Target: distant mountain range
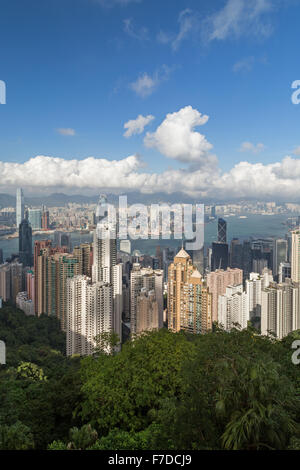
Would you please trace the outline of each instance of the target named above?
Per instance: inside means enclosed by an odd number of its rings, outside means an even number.
[[[140,203],[144,204],[167,203],[171,204],[176,203],[197,204],[195,203],[216,204],[224,204],[232,202],[237,202],[237,200],[217,201],[212,199],[191,197],[183,193],[179,192],[169,194],[163,193],[147,194],[143,194],[139,192],[128,192],[127,195],[128,204]],[[90,204],[97,203],[99,197],[99,193],[91,196],[81,195],[67,195],[63,193],[54,193],[49,195],[27,196],[25,191],[25,204],[28,206],[38,207],[44,205],[48,207],[61,207],[70,203],[85,204]],[[16,197],[10,194],[0,193],[0,209],[6,207],[14,207],[16,204]],[[109,203],[117,204],[119,195],[102,192],[107,195]],[[248,201],[254,202],[258,201],[254,198],[248,199]],[[298,201],[287,201],[290,202],[300,202]],[[264,202],[268,202],[266,199]]]
[[[48,195],[43,195],[26,197],[26,192],[25,195],[25,204],[29,206],[39,206],[44,205],[48,207],[64,206],[70,203],[85,204],[85,203],[90,204],[97,203],[99,198],[99,194],[91,196],[79,195],[67,195],[63,193],[55,193]],[[162,193],[150,194],[142,194],[138,192],[131,192],[127,194],[128,204],[140,203],[145,204],[151,204],[163,202],[168,203],[201,203],[202,201],[196,198],[192,198],[185,194],[180,192],[171,194]],[[8,194],[0,193],[0,208],[9,207],[14,207],[16,204],[16,197]],[[113,194],[107,194],[108,200],[111,203],[117,203],[119,195]]]

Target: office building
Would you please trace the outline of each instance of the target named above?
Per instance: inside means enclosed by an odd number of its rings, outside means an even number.
[[[291,263],[291,278],[293,282],[299,282],[300,280],[300,230],[296,230],[292,232]]]
[[[212,245],[211,267],[212,271],[214,271],[218,269],[221,269],[226,270],[228,266],[229,262],[228,255],[228,245],[227,243],[217,242],[213,242]]]
[[[243,257],[243,246],[240,244],[239,239],[235,238],[231,240],[230,249],[230,263],[229,263],[231,268],[237,268],[242,269]]]
[[[252,264],[253,272],[260,274],[266,269],[268,269],[268,260],[264,258],[259,258],[261,259],[253,259]]]
[[[42,216],[42,220],[41,224],[42,230],[49,230],[50,221],[49,218],[49,212],[43,205]]]
[[[22,221],[24,219],[25,211],[24,213],[25,208],[24,203],[24,197],[23,190],[20,188],[18,188],[16,192],[16,226],[18,231],[19,227],[19,226]]]
[[[23,265],[24,266],[32,266],[32,229],[29,223],[26,219],[23,219],[19,226],[19,257],[20,261]]]
[[[28,209],[27,214],[28,212],[28,221],[30,224],[32,228],[32,230],[40,230],[42,227],[42,213],[41,209]]]
[[[281,263],[283,263],[287,262],[287,257],[288,245],[287,240],[283,239],[276,239],[275,241],[274,239],[273,258],[273,275],[276,282],[278,282],[279,271],[279,267]]]
[[[221,218],[219,218],[218,221],[218,242],[226,244],[227,242],[227,224],[225,220]]]

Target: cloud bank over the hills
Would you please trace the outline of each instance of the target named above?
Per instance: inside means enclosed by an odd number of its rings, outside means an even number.
[[[91,157],[78,161],[46,156],[38,156],[23,163],[0,162],[1,189],[20,187],[40,190],[42,188],[89,189],[113,191],[126,191],[136,190],[145,193],[165,192],[170,193],[179,191],[196,197],[231,198],[241,198],[254,197],[259,198],[292,199],[299,198],[300,176],[300,160],[287,156],[280,162],[269,164],[241,162],[236,165],[229,171],[223,173],[219,170],[206,168],[196,170],[188,169],[172,169],[159,173],[149,173],[143,172],[144,166],[142,161],[136,156],[132,156],[116,161],[112,161]]]
[[[186,106],[178,111],[167,115],[154,132],[146,134],[144,140],[145,146],[158,150],[163,156],[184,163],[184,168],[173,168],[160,172],[145,171],[145,164],[139,156],[133,155],[113,161],[103,158],[90,157],[80,160],[74,159],[70,160],[49,156],[36,156],[23,163],[0,162],[0,191],[22,187],[31,191],[63,189],[68,191],[89,190],[113,192],[138,191],[151,194],[158,192],[172,193],[182,192],[190,196],[202,198],[252,198],[299,199],[300,175],[300,160],[287,155],[279,162],[265,164],[242,161],[228,171],[221,171],[217,158],[211,151],[213,147],[203,134],[197,131],[196,127],[205,125],[209,118],[190,106]],[[136,120],[128,121],[126,128],[127,136],[143,132],[145,125],[154,119],[151,114],[144,118],[141,114]],[[253,145],[250,150],[259,148]]]

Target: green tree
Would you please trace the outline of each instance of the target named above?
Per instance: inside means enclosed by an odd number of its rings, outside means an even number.
[[[29,450],[34,448],[34,443],[33,436],[29,428],[21,422],[17,421],[16,423],[11,426],[4,425],[0,426],[0,450]]]
[[[151,411],[159,408],[162,399],[168,397],[175,397],[181,394],[184,382],[180,373],[183,361],[190,361],[195,356],[195,345],[182,333],[174,334],[165,329],[160,331],[146,333],[134,341],[126,343],[120,353],[113,356],[101,355],[97,358],[89,357],[82,360],[81,365],[83,401],[81,407],[81,416],[84,421],[90,422],[101,434],[105,434],[114,427],[129,431],[139,431],[148,427],[152,423]]]

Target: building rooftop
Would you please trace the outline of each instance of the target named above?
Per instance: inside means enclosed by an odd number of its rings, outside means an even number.
[[[192,274],[191,277],[192,278],[202,279],[202,277],[200,273],[197,269],[195,269]]]
[[[183,258],[185,259],[190,258],[190,255],[182,248],[177,254],[175,257],[176,258]]]

